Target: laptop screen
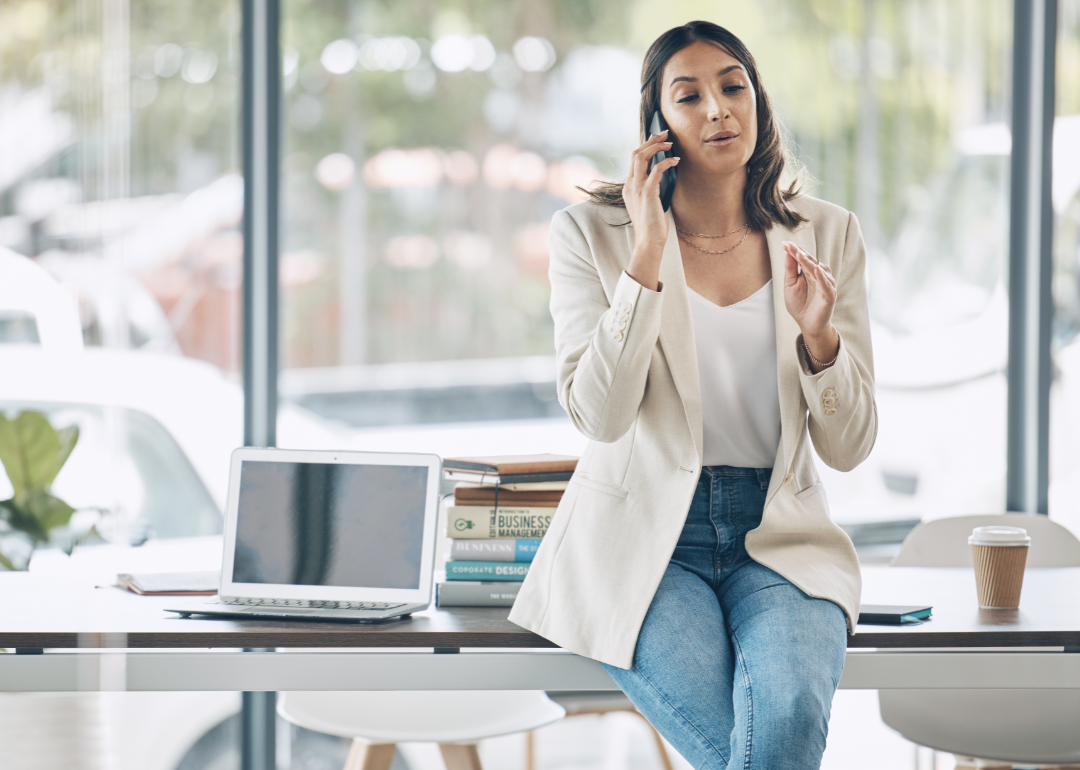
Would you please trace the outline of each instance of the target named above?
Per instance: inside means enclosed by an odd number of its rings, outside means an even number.
[[[245,461],[241,463],[232,583],[419,589],[429,468],[412,466]]]

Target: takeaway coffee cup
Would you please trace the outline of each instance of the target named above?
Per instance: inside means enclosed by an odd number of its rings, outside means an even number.
[[[969,538],[974,565],[979,606],[986,609],[1011,609],[1019,606],[1025,566],[1031,539],[1024,528],[1003,526],[976,527]]]

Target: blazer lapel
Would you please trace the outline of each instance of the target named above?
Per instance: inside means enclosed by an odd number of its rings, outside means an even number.
[[[796,350],[796,341],[801,331],[797,323],[787,310],[784,298],[784,287],[786,268],[786,256],[782,245],[784,241],[791,241],[812,255],[816,256],[816,242],[812,225],[805,224],[793,230],[777,225],[767,231],[766,236],[772,272],[777,349],[777,373],[781,415],[781,445],[783,450],[785,474],[791,469],[797,441],[803,427],[800,421],[806,417],[800,381],[800,370]]]
[[[681,400],[690,431],[700,460],[703,455],[703,423],[698,366],[689,299],[673,215],[668,211],[669,231],[662,258],[659,277],[664,295],[659,342]],[[632,254],[634,245],[632,227],[627,227],[628,245]]]

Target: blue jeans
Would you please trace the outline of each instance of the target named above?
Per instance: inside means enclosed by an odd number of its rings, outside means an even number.
[[[630,670],[604,665],[609,674],[659,732],[698,770],[813,770],[819,767],[825,746],[831,703],[843,668],[847,638],[845,617],[839,606],[827,600],[811,598],[780,575],[750,559],[744,547],[745,534],[760,525],[771,469],[717,467],[704,468],[677,546],[643,622]]]

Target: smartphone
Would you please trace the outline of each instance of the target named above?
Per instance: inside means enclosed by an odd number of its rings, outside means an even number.
[[[664,212],[670,208],[671,200],[677,179],[676,170],[673,166],[664,171],[661,177],[659,187],[659,193]],[[668,129],[667,125],[660,111],[656,110],[652,119],[649,131],[649,138]],[[654,155],[650,163],[650,173],[658,162],[659,163],[673,156],[672,149],[659,151]],[[670,134],[667,141],[671,141]]]

